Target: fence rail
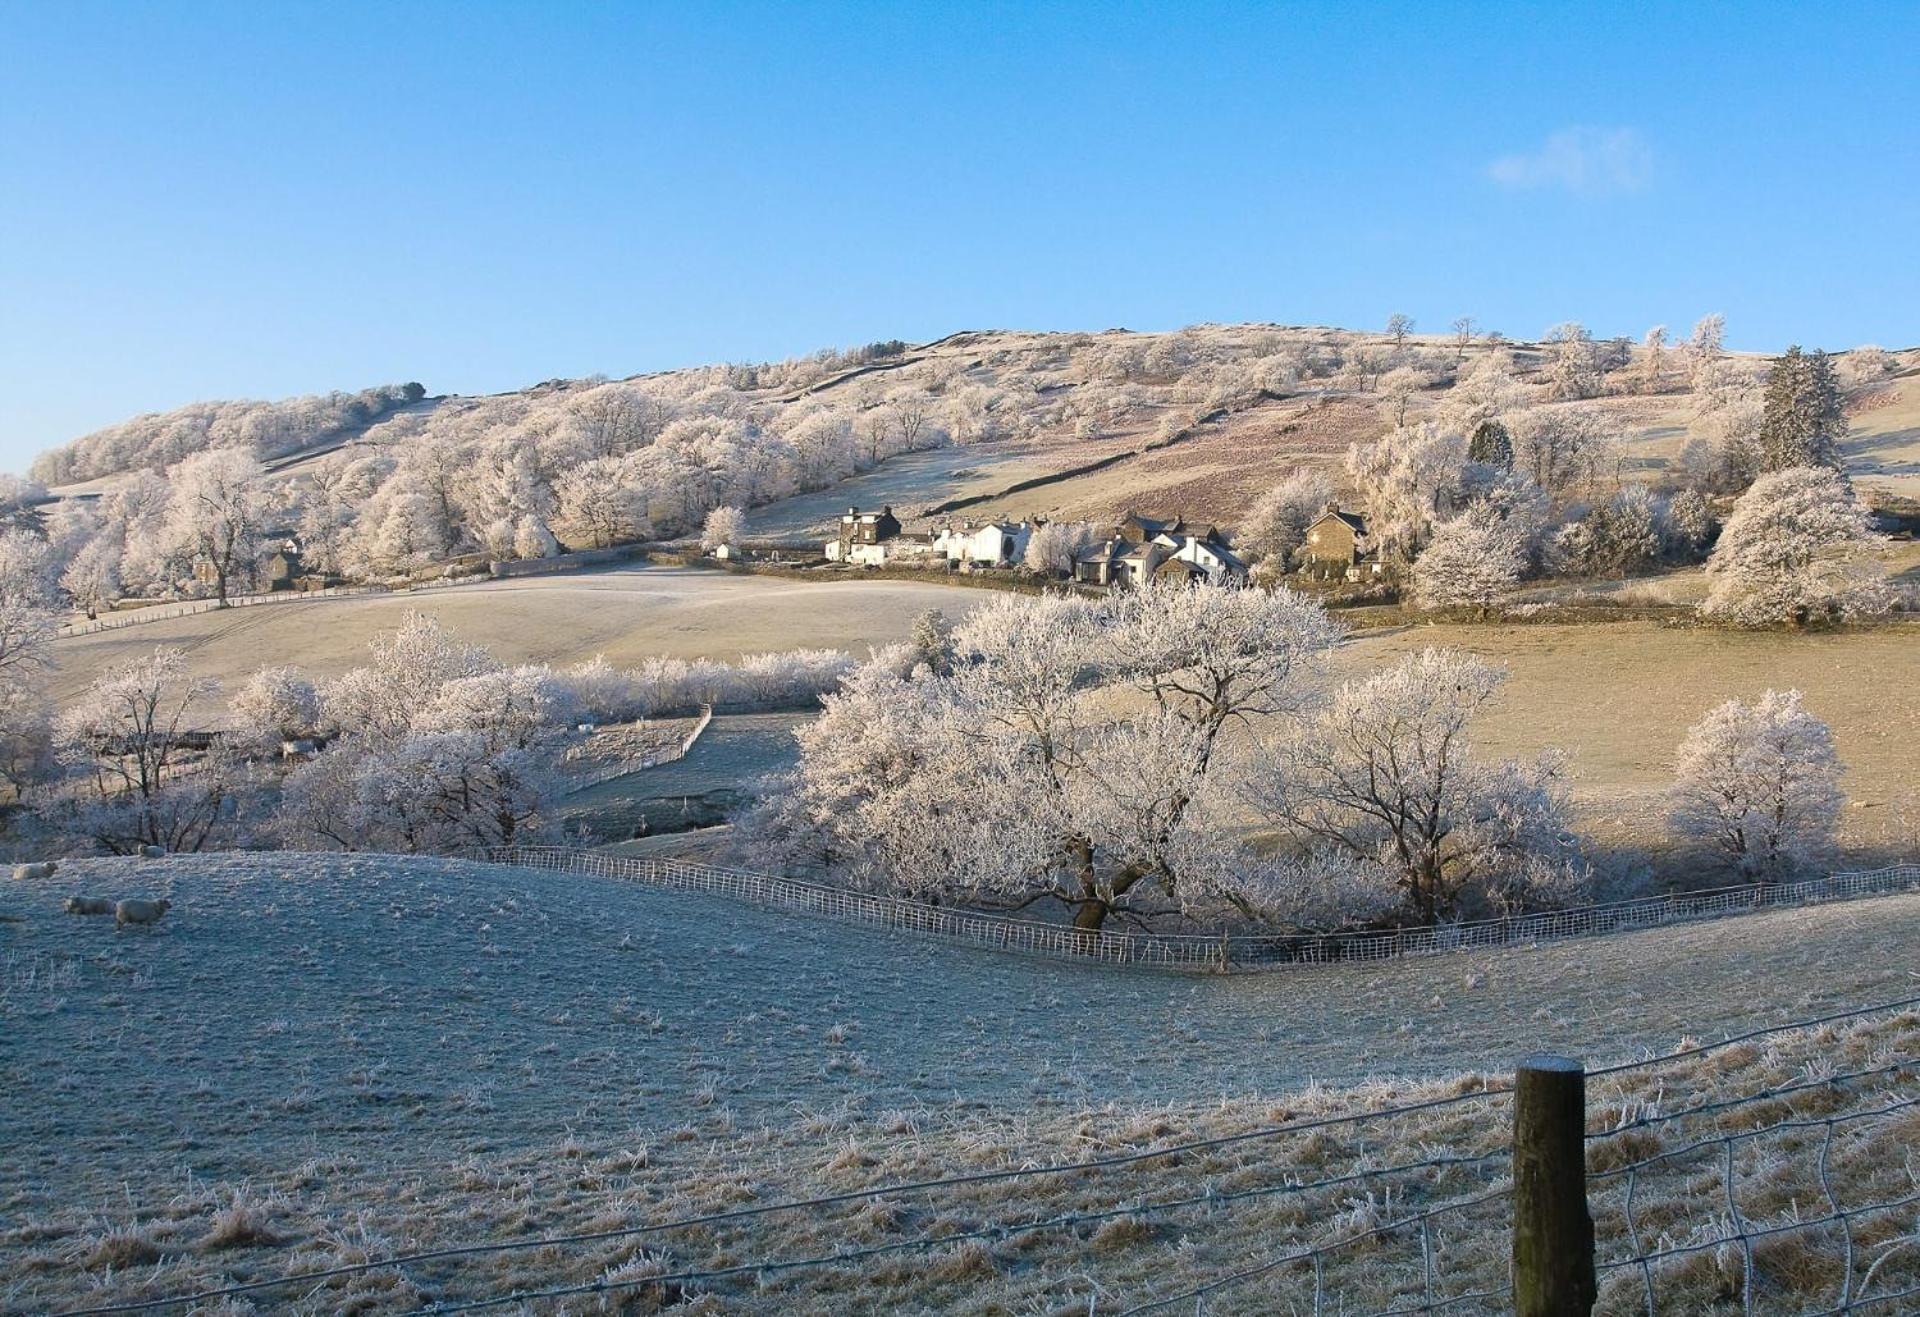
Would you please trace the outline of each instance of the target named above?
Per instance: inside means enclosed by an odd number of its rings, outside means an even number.
[[[1754,884],[1477,921],[1396,930],[1300,935],[1185,935],[1078,929],[1065,925],[947,908],[799,880],[669,858],[634,857],[552,847],[489,849],[488,860],[522,867],[581,873],[727,897],[770,908],[802,912],[1015,951],[1073,959],[1214,972],[1261,970],[1303,964],[1382,961],[1469,949],[1533,944],[1687,922],[1765,909],[1795,907],[1920,889],[1920,864],[1903,864],[1870,871],[1838,873],[1793,884]]]

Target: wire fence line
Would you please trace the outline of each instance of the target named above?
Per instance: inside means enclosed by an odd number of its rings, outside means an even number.
[[[56,629],[56,637],[67,638],[120,629],[138,624],[196,615],[213,611],[302,602],[320,599],[391,593],[390,588],[385,583],[331,587],[308,591],[287,591],[255,595],[233,596],[224,603],[217,599],[209,599],[156,604],[142,608],[123,610],[100,617],[63,624]]]
[[[1273,1183],[1221,1187],[1219,1178],[1244,1175],[1245,1167],[1179,1173],[1206,1182],[1169,1197],[1131,1194],[1087,1210],[999,1218],[967,1229],[954,1224],[886,1243],[696,1268],[662,1266],[653,1272],[432,1302],[421,1312],[450,1313],[650,1287],[690,1286],[822,1268],[1132,1218],[1147,1219],[1350,1188],[1384,1196],[1374,1221],[1317,1223],[1327,1237],[1288,1247],[1223,1276],[1125,1309],[1141,1313],[1204,1303],[1209,1297],[1288,1268],[1311,1267],[1311,1312],[1362,1312],[1336,1295],[1326,1266],[1336,1255],[1362,1245],[1403,1247],[1409,1299],[1373,1311],[1377,1316],[1483,1309],[1511,1297],[1514,1286],[1489,1284],[1486,1238],[1512,1229],[1512,1208],[1465,1223],[1463,1216],[1510,1200],[1509,1148],[1497,1145],[1479,1153],[1441,1152],[1394,1164],[1367,1165],[1311,1180],[1282,1169]],[[1647,1288],[1651,1313],[1666,1269],[1695,1254],[1731,1247],[1744,1250],[1750,1291],[1755,1247],[1776,1238],[1839,1226],[1846,1230],[1843,1284],[1834,1313],[1875,1310],[1909,1293],[1874,1287],[1880,1266],[1857,1268],[1852,1224],[1911,1206],[1914,1192],[1848,1204],[1835,1189],[1828,1163],[1837,1133],[1898,1119],[1920,1105],[1910,1056],[1845,1073],[1753,1090],[1727,1100],[1697,1104],[1632,1122],[1604,1123],[1575,1135],[1589,1142],[1614,1138],[1652,1124],[1716,1118],[1818,1091],[1840,1098],[1862,1079],[1877,1079],[1900,1096],[1880,1106],[1771,1120],[1584,1171],[1584,1189],[1611,1210],[1624,1193],[1624,1213],[1614,1210],[1602,1238],[1627,1242],[1595,1267],[1601,1277],[1633,1269]],[[316,1288],[352,1276],[512,1252],[550,1251],[928,1195],[969,1186],[1000,1185],[1162,1163],[1185,1169],[1190,1153],[1389,1123],[1491,1103],[1497,1111],[1512,1104],[1515,1088],[1490,1086],[1416,1102],[1315,1117],[1106,1156],[875,1185],[803,1199],[750,1205],[593,1231],[478,1241],[289,1274],[214,1289],[84,1309],[99,1314],[196,1306],[294,1285]],[[1817,1169],[1828,1211],[1817,1217],[1751,1225],[1740,1212],[1736,1195],[1733,1148],[1817,1129],[1825,1131]],[[1649,1239],[1641,1224],[1641,1185],[1661,1174],[1693,1175],[1682,1162],[1724,1152],[1723,1198],[1731,1213],[1693,1211],[1704,1223],[1684,1239],[1667,1230]],[[1878,1015],[1893,1023],[1920,1002],[1912,997],[1781,1024],[1590,1073],[1617,1084],[1638,1071],[1662,1093],[1668,1078],[1659,1069],[1676,1057],[1693,1058],[1750,1041]],[[1443,1262],[1449,1251],[1435,1233],[1443,1222],[1473,1231],[1483,1248],[1476,1274],[1450,1280]],[[1441,1199],[1409,1211],[1408,1196],[1424,1191]],[[1480,1129],[1498,1130],[1483,1112],[1474,1114]],[[1469,1182],[1437,1194],[1460,1176]],[[1430,1146],[1424,1130],[1415,1145]]]
[[[158,603],[144,607],[115,611],[96,618],[62,624],[55,629],[55,638],[72,638],[146,623],[196,615],[213,611],[299,603],[325,599],[377,595],[422,593],[484,583],[497,578],[481,573],[393,584],[381,582],[331,586],[313,590],[289,590],[260,594],[236,595],[225,601],[206,599]]]
[[[1795,883],[1751,884],[1475,921],[1394,930],[1290,935],[1195,935],[1096,930],[940,906],[802,880],[671,858],[635,857],[555,847],[503,847],[484,851],[486,860],[521,867],[588,874],[731,898],[769,908],[819,915],[1013,951],[1084,961],[1213,972],[1251,971],[1310,964],[1383,961],[1473,949],[1535,944],[1695,921],[1760,910],[1803,906],[1920,889],[1920,864],[1902,864],[1876,870],[1836,873]]]

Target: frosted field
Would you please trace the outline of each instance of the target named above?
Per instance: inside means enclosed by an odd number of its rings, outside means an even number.
[[[164,619],[55,642],[55,700],[68,702],[105,668],[169,644],[187,650],[194,673],[233,684],[266,663],[295,663],[320,678],[365,662],[367,640],[396,627],[409,609],[435,616],[467,642],[485,645],[503,662],[578,663],[602,652],[617,667],[631,667],[650,656],[736,658],[742,653],[810,647],[838,648],[864,658],[867,648],[907,637],[915,614],[937,606],[956,618],[987,598],[981,592],[913,582],[831,579],[795,581],[664,566],[638,566],[594,572],[518,579],[419,592],[306,601]]]
[[[1651,1046],[1911,994],[1920,897],[1893,898],[1545,948],[1230,979],[1124,972],[1005,956],[594,879],[445,861],[299,855],[71,861],[51,880],[9,881],[0,893],[6,1132],[0,1167],[0,1309],[46,1306],[26,1298],[178,1288],[171,1269],[302,1266],[435,1240],[576,1227],[700,1189],[785,1177],[888,1129],[964,1126],[996,1135],[1085,1112],[1191,1111],[1380,1074],[1447,1076],[1542,1047],[1573,1049],[1597,1065]],[[176,908],[152,931],[59,912],[68,893],[168,895]],[[238,1252],[205,1241],[236,1194],[278,1224]]]

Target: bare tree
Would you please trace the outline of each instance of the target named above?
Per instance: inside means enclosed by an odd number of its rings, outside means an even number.
[[[228,785],[217,755],[192,759],[187,717],[196,702],[214,693],[215,683],[190,676],[181,650],[159,647],[148,656],[111,669],[93,681],[79,700],[54,721],[55,748],[72,775],[62,799],[76,828],[115,854],[129,854],[148,844],[174,851],[201,850],[218,824]]]
[[[1472,315],[1465,315],[1456,318],[1452,323],[1456,362],[1463,360],[1474,339],[1476,320]]]

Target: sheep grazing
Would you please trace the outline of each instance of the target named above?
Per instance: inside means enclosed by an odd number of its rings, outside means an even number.
[[[66,899],[64,908],[67,913],[78,915],[104,915],[116,913],[116,904],[113,900],[75,895]]]
[[[16,880],[40,879],[50,877],[56,872],[57,864],[53,861],[16,864],[12,873]]]
[[[116,928],[131,925],[147,925],[157,923],[172,905],[168,900],[128,899],[119,901],[114,908]]]
[[[163,858],[167,853],[164,847],[149,844],[140,846],[138,854],[141,858]]]

